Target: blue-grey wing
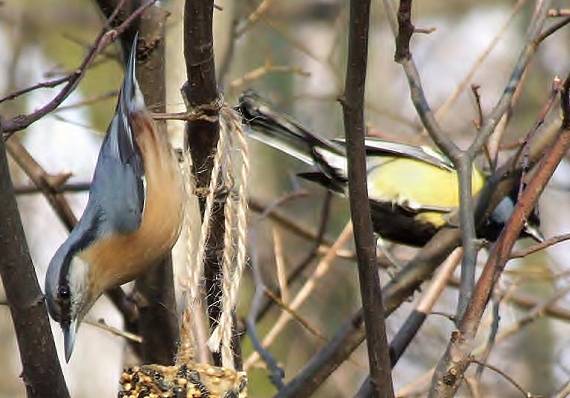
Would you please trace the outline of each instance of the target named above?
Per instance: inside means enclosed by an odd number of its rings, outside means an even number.
[[[105,234],[110,232],[127,233],[132,232],[140,226],[144,202],[144,187],[141,173],[137,163],[128,162],[117,152],[118,144],[115,140],[116,136],[113,131],[109,131],[101,149],[92,183],[88,205],[91,216],[97,218],[97,235]],[[127,158],[139,159],[139,153],[134,153]],[[132,151],[137,151],[137,147],[133,147]]]
[[[136,34],[126,66],[124,79],[115,113],[101,148],[92,184],[88,205],[89,217],[96,220],[96,235],[111,233],[127,233],[135,231],[140,226],[144,202],[144,188],[143,183],[144,167],[141,153],[136,143],[135,134],[130,121],[131,115],[145,110],[144,100],[135,77],[136,51],[137,36]],[[87,219],[87,224],[94,221]]]

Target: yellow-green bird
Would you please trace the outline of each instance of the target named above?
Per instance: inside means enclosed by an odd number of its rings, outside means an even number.
[[[385,239],[399,243],[414,246],[423,246],[441,228],[448,224],[448,215],[459,206],[458,176],[452,162],[439,152],[427,147],[419,147],[367,137],[365,141],[368,173],[367,184],[375,232]],[[299,174],[304,178],[318,183],[342,195],[347,195],[347,163],[344,139],[329,140],[309,131],[293,119],[272,109],[253,92],[249,91],[241,95],[238,107],[244,121],[249,127],[249,135],[256,140],[282,151],[313,167],[313,171]],[[512,194],[501,201],[487,221],[479,230],[479,236],[491,241],[496,239],[513,211],[518,191],[513,190]],[[529,218],[520,237],[529,237],[541,242],[543,238],[539,230],[539,219],[536,210]],[[485,185],[486,175],[474,166],[472,173],[472,191],[475,195]]]

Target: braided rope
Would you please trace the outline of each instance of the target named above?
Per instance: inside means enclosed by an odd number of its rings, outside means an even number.
[[[202,336],[202,325],[198,324],[201,318],[198,314],[203,287],[203,277],[205,261],[205,250],[210,230],[210,225],[209,221],[212,215],[215,196],[220,177],[221,164],[220,160],[222,155],[226,150],[226,142],[225,137],[220,136],[217,146],[209,185],[207,193],[203,221],[200,228],[199,239],[197,243],[194,236],[193,220],[188,205],[184,225],[186,236],[186,266],[187,280],[182,283],[186,304],[182,317],[180,332],[180,343],[177,355],[177,363],[186,363],[194,357],[193,347],[195,343],[207,340]],[[185,152],[183,162],[183,174],[186,192],[189,195],[197,191],[191,169],[190,153]]]
[[[246,263],[247,247],[246,243],[247,227],[247,185],[249,170],[249,160],[247,143],[241,120],[233,109],[226,107],[221,110],[220,135],[227,134],[231,137],[237,138],[236,153],[236,163],[240,163],[237,194],[232,191],[228,197],[225,206],[225,235],[223,261],[222,304],[222,310],[218,325],[214,330],[208,342],[209,349],[214,352],[218,352],[221,344],[222,364],[226,367],[234,368],[231,345],[232,335],[232,316],[237,304],[241,276]],[[226,175],[226,183],[233,183],[233,178],[228,168]],[[231,163],[232,157],[229,153],[229,159]]]
[[[189,282],[191,280],[196,279],[195,273],[195,267],[190,266],[194,260],[195,247],[194,243],[193,234],[194,230],[192,221],[191,206],[185,206],[185,214],[183,228],[186,235],[186,271],[188,280],[182,281],[183,293],[187,303],[186,308],[182,315],[180,334],[180,342],[176,358],[177,364],[183,364],[188,362],[194,355],[193,347],[195,342],[194,333],[194,326],[190,312],[192,301],[191,297],[195,297],[196,291],[199,291],[199,287]],[[194,191],[195,185],[191,170],[191,163],[190,154],[184,150],[182,162],[182,172],[184,187],[188,198]]]
[[[196,294],[191,297],[192,300],[198,300],[200,296],[199,293],[201,286],[201,279],[204,272],[206,257],[205,253],[210,230],[210,220],[212,217],[212,213],[215,196],[219,182],[220,176],[222,154],[226,151],[226,138],[225,134],[220,134],[214,159],[210,182],[206,199],[203,221],[200,232],[200,238],[198,244],[198,249],[196,255],[196,265],[193,270],[190,280],[190,288]]]
[[[239,115],[228,106],[223,106],[220,112],[220,132],[207,193],[203,221],[200,227],[200,233],[197,243],[191,221],[187,213],[185,231],[187,240],[186,255],[188,279],[183,285],[186,302],[186,308],[182,317],[181,328],[181,341],[177,360],[180,364],[193,357],[192,344],[197,342],[193,337],[197,332],[196,317],[191,314],[199,310],[199,305],[203,292],[202,284],[206,258],[205,250],[209,239],[213,208],[219,188],[227,190],[224,211],[225,224],[224,249],[220,259],[221,273],[221,312],[218,324],[207,341],[208,348],[213,352],[221,352],[223,367],[234,368],[233,356],[231,344],[233,314],[237,305],[241,276],[246,263],[247,255],[247,185],[249,170],[248,148],[245,133]],[[189,154],[185,154],[184,162],[186,191],[190,193],[198,194],[190,170]]]

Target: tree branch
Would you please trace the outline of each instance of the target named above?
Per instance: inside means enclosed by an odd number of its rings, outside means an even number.
[[[362,327],[362,310],[359,310],[343,323],[329,343],[319,350],[301,370],[284,388],[276,397],[287,397],[310,396],[349,356],[364,340],[364,331]],[[425,280],[429,279],[434,271],[439,265],[461,242],[461,232],[455,228],[443,228],[418,253],[382,290],[385,301],[386,317],[400,306]],[[510,193],[515,183],[514,178],[503,178],[516,174],[516,159],[510,159],[505,165],[498,170],[495,178],[487,184],[478,196],[476,212],[476,219],[484,221],[493,209],[504,197]],[[535,162],[555,140],[558,128],[548,128],[532,143],[529,155],[531,163]]]
[[[463,252],[461,248],[456,248],[445,261],[442,265],[440,271],[433,279],[430,285],[421,298],[413,311],[408,316],[390,343],[390,356],[392,368],[394,367],[418,332],[432,310],[433,307],[441,295],[448,282],[461,259]],[[367,377],[354,398],[359,398],[374,397],[370,382],[370,377]]]
[[[204,192],[208,190],[213,163],[213,156],[219,137],[219,117],[220,100],[216,82],[212,28],[214,4],[212,0],[186,0],[184,12],[184,52],[188,81],[181,89],[186,99],[188,110],[200,110],[205,117],[189,120],[186,129],[187,144],[192,158],[192,169],[195,179],[197,192]],[[217,324],[220,313],[221,289],[220,283],[222,270],[219,261],[224,245],[224,211],[222,201],[216,200],[213,207],[209,233],[205,256],[205,273],[208,315],[212,330]],[[239,368],[239,343],[234,339],[233,349],[236,354],[235,365]],[[199,198],[200,211],[203,218],[205,207],[205,195]],[[221,366],[221,357],[219,353],[214,353],[214,363]]]
[[[368,50],[368,40],[370,0],[351,0],[350,7],[347,69],[344,94],[341,100],[343,111],[345,132],[347,147],[349,202],[354,231],[355,244],[358,261],[358,269],[370,369],[370,381],[376,397],[394,397],[391,375],[391,369],[384,317],[384,309],[376,259],[376,243],[374,238],[368,197],[366,153],[364,143],[365,132],[364,119],[364,99]]]
[[[484,310],[491,295],[493,289],[510,257],[510,253],[526,221],[541,193],[559,163],[563,158],[570,147],[570,79],[567,77],[562,94],[561,103],[563,115],[562,127],[556,140],[547,151],[526,188],[520,196],[514,211],[493,248],[477,284],[472,298],[459,325],[459,330],[453,332],[450,342],[444,355],[440,361],[435,372],[429,397],[453,397],[463,379],[463,375],[470,363],[469,355],[473,347],[475,337]]]
[[[153,4],[156,0],[150,0],[136,10],[122,23],[114,29],[108,30],[106,27],[101,30],[89,52],[76,70],[67,76],[67,82],[57,95],[48,103],[31,113],[18,115],[10,119],[1,121],[4,137],[8,138],[14,133],[24,129],[41,118],[54,110],[73,92],[83,77],[86,71],[99,53],[109,45],[115,41],[117,37],[127,29],[131,23],[139,17],[149,6]],[[115,11],[108,22],[110,23],[116,15]],[[31,90],[21,90],[22,94]]]
[[[462,284],[460,289],[457,310],[458,317],[462,315],[472,295],[475,278],[475,269],[478,251],[476,237],[476,227],[474,215],[474,202],[472,196],[472,174],[473,160],[497,126],[501,118],[510,106],[512,98],[520,82],[527,65],[539,44],[537,40],[545,20],[548,8],[548,2],[544,0],[539,0],[531,21],[527,36],[527,40],[502,95],[467,151],[460,150],[440,127],[430,107],[423,90],[420,76],[416,67],[409,49],[409,40],[413,32],[413,26],[410,20],[412,0],[401,0],[398,15],[396,16],[392,0],[384,0],[384,5],[394,33],[399,29],[396,40],[397,53],[396,60],[402,65],[408,80],[412,101],[424,126],[436,144],[452,161],[458,173],[460,202],[459,207],[459,216],[462,233],[462,244],[465,252],[461,270],[461,276]]]
[[[0,221],[0,254],[0,274],[5,291],[16,333],[20,355],[23,367],[22,376],[29,398],[41,398],[47,396],[61,398],[68,398],[69,395],[61,369],[51,331],[43,295],[41,291],[27,245],[11,183],[6,154],[3,140],[0,138]]]

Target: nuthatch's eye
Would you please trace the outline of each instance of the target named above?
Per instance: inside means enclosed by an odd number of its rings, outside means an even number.
[[[58,289],[58,297],[62,299],[68,299],[70,296],[70,291],[68,286],[59,286]]]

